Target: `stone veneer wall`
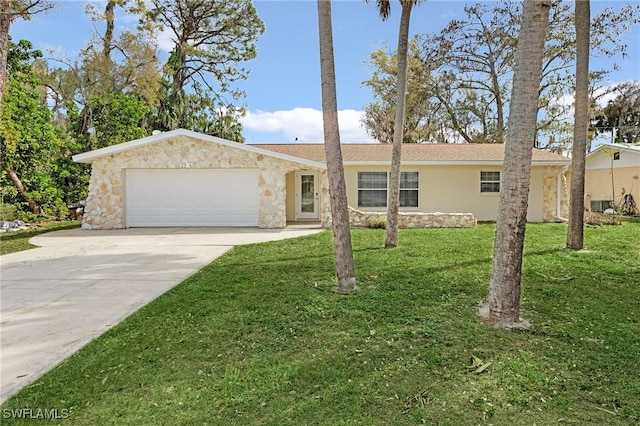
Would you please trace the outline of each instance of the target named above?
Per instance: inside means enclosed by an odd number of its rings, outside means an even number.
[[[258,186],[259,204],[258,224],[259,228],[286,228],[286,187],[285,174],[301,168],[300,164],[269,156],[229,147],[184,136],[173,138],[93,160],[86,207],[82,225],[83,229],[120,229],[125,227],[126,169],[167,169],[190,168],[195,169],[224,168],[253,168],[259,171]],[[328,191],[326,171],[318,170],[321,177],[321,217],[325,219],[328,208]]]
[[[443,213],[437,212],[431,213],[399,212],[399,228],[462,228],[475,227],[477,222],[472,213]],[[376,217],[386,216],[386,213],[378,212],[364,212],[349,207],[350,220],[352,227],[363,227],[367,226],[369,218]]]
[[[557,204],[558,186],[558,176],[562,180],[560,186],[561,192],[560,197],[560,216],[563,218],[567,218],[568,214],[568,191],[566,177],[562,171],[563,167],[556,167],[548,166],[544,168],[543,179],[543,221],[548,222],[554,222],[558,220]]]

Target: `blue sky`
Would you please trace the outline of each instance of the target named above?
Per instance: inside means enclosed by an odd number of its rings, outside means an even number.
[[[245,137],[249,143],[273,143],[322,141],[322,125],[316,0],[255,0],[254,4],[266,27],[266,32],[258,42],[258,58],[246,65],[252,70],[249,79],[240,85],[248,93],[245,102],[248,112],[243,121]],[[391,18],[383,23],[379,17],[373,0],[369,3],[359,0],[333,0],[333,24],[340,126],[342,142],[372,142],[359,122],[364,105],[372,101],[371,92],[362,86],[362,82],[370,77],[371,71],[367,64],[370,52],[386,45],[396,48],[400,12],[399,2],[392,2]],[[14,40],[25,39],[32,41],[36,49],[59,49],[72,58],[91,38],[92,24],[85,15],[82,1],[59,1],[54,11],[36,16],[29,22],[19,21],[13,24],[10,33]],[[431,0],[422,3],[412,12],[411,33],[437,32],[453,19],[462,19],[465,1],[446,1]],[[640,25],[623,37],[629,48],[629,57],[623,61],[616,58],[622,69],[611,76],[614,81],[640,79]],[[616,10],[629,1],[592,1],[592,17],[606,6],[611,6]],[[605,59],[591,57],[594,68]],[[95,2],[98,8],[103,9],[103,2]],[[161,42],[160,47],[169,48]]]

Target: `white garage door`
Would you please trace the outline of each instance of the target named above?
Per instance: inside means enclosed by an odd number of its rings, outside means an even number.
[[[254,170],[162,169],[131,169],[126,171],[126,223],[128,227],[212,226],[257,226],[258,218],[258,172]]]

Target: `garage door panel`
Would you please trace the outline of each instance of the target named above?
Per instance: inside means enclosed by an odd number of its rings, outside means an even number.
[[[126,183],[127,227],[198,226],[257,226],[258,216],[258,174],[256,170],[158,169],[133,169],[127,171]]]

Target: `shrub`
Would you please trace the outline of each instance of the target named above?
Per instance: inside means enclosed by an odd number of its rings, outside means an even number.
[[[16,212],[17,210],[15,206],[11,204],[0,203],[0,220],[8,221],[12,221],[16,219],[17,217]]]
[[[615,215],[604,214],[595,212],[590,212],[586,211],[584,215],[584,223],[588,225],[596,226],[605,225],[620,225],[621,221],[619,216]]]
[[[385,229],[386,227],[386,216],[381,215],[378,215],[374,216],[369,216],[365,221],[365,226],[366,228],[377,229]]]

